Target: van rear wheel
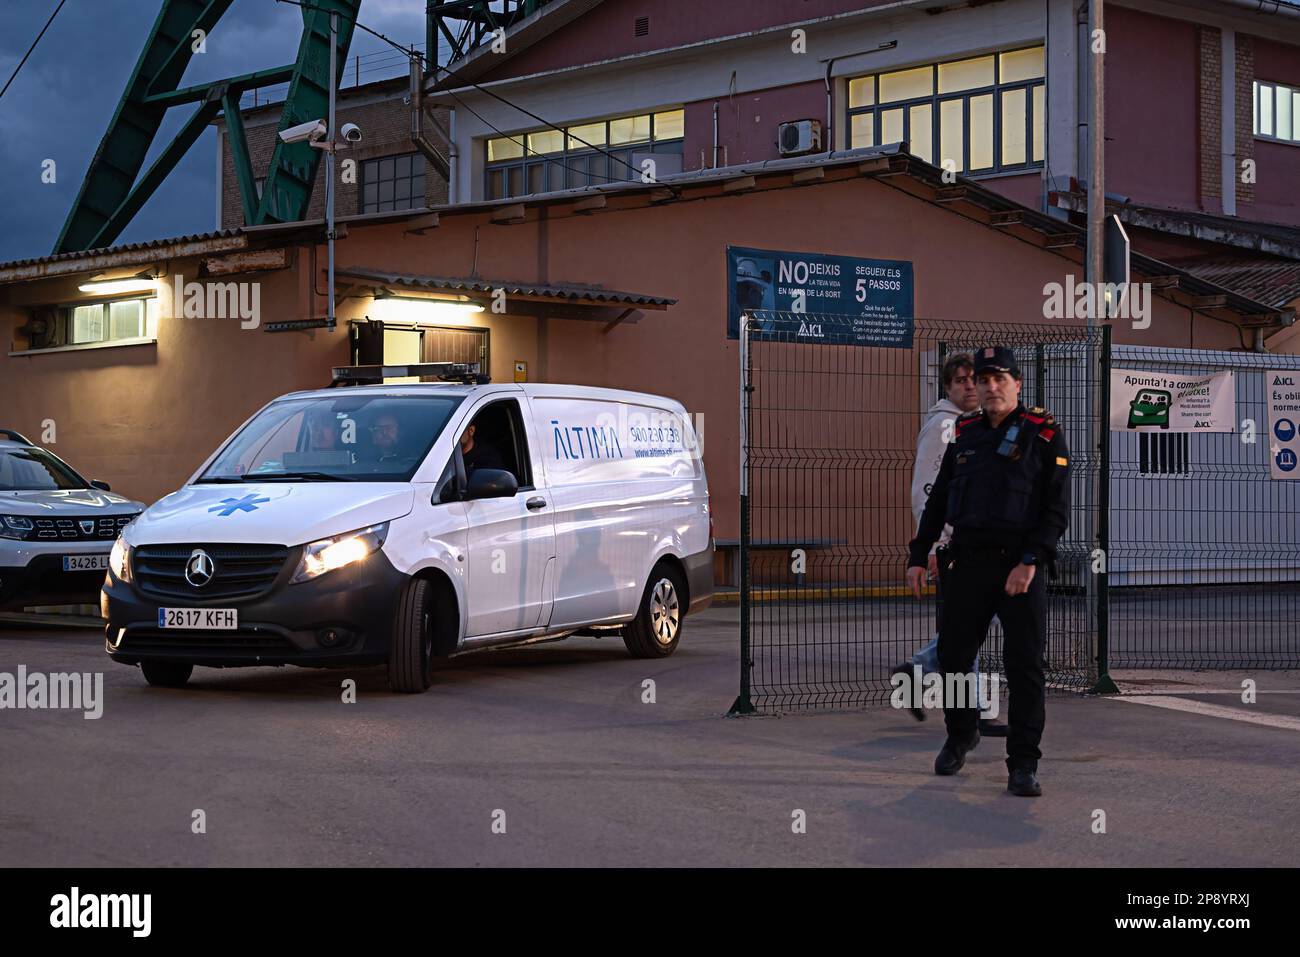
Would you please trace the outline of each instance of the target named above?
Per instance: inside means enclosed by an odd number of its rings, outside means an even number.
[[[432,682],[433,634],[430,582],[423,579],[411,579],[403,588],[399,598],[388,661],[388,684],[393,691],[405,693],[420,693],[426,691]]]
[[[637,658],[654,658],[667,657],[674,652],[680,640],[685,609],[683,602],[684,586],[679,573],[667,563],[660,563],[652,572],[642,597],[636,618],[623,629],[624,642],[630,654]]]
[[[140,664],[141,670],[148,684],[152,686],[175,688],[184,687],[190,678],[194,667],[192,663],[160,661],[142,661]]]

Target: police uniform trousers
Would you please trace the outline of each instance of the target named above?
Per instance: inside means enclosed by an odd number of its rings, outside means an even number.
[[[951,564],[942,578],[943,596],[938,645],[939,667],[944,674],[970,675],[994,614],[1002,623],[1004,672],[1009,686],[1007,769],[1021,767],[1036,771],[1040,754],[1039,745],[1045,722],[1045,678],[1043,660],[1046,637],[1046,569],[1039,565],[1027,592],[1013,597],[1005,593],[1006,578],[1020,560],[1021,550],[1009,548],[968,548],[955,545],[950,554]],[[948,737],[957,742],[969,741],[978,727],[979,710],[973,698],[967,702],[971,707],[958,707],[945,696],[945,721]]]

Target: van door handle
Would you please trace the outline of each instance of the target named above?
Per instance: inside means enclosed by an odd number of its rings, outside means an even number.
[[[534,510],[544,508],[547,504],[545,499],[541,497],[532,497],[526,501],[526,507],[530,510]]]

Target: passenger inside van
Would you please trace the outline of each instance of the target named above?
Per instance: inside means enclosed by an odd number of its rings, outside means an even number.
[[[506,468],[503,460],[495,445],[487,439],[478,437],[476,424],[470,424],[459,439],[467,477],[479,468],[502,469]]]

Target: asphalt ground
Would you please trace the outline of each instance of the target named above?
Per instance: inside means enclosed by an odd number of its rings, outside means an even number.
[[[828,865],[943,866],[1294,866],[1300,829],[1300,672],[1118,672],[1124,699],[1055,693],[1049,700],[1038,800],[1008,795],[1001,740],[985,738],[955,778],[934,777],[931,765],[944,737],[938,715],[922,723],[888,707],[808,715],[726,718],[738,686],[738,611],[724,606],[687,620],[681,647],[673,657],[652,663],[628,658],[620,640],[587,638],[457,658],[440,667],[429,693],[412,697],[388,692],[383,668],[325,671],[284,668],[199,669],[185,690],[151,689],[137,670],[107,660],[99,631],[18,620],[0,624],[0,673],[102,672],[103,715],[95,721],[69,710],[0,709],[0,866],[212,865],[717,866]],[[1256,703],[1240,700],[1244,679],[1257,682]],[[356,704],[343,703],[342,682],[356,681]]]

